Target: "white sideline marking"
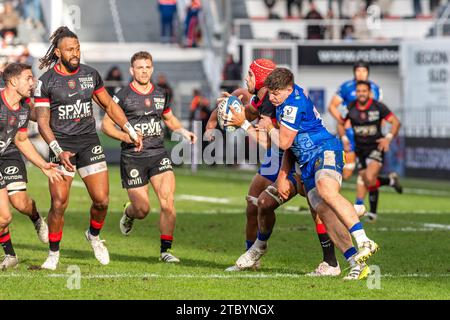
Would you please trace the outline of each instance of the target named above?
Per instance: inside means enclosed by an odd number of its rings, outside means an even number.
[[[424,226],[425,227],[427,228],[438,229],[450,230],[450,225],[439,224],[431,223],[425,223]]]
[[[244,273],[238,274],[209,274],[205,275],[193,274],[175,274],[171,275],[151,274],[147,274],[108,274],[86,275],[80,277],[83,279],[119,279],[142,278],[182,279],[226,279],[241,278],[252,279],[257,278],[261,279],[284,278],[312,278],[305,274],[291,274],[293,273],[283,274],[278,273],[272,274],[267,274],[263,273],[253,274]],[[24,278],[28,279],[35,278],[67,278],[72,275],[66,274],[30,274],[4,273],[0,274],[0,278]],[[389,278],[426,278],[433,277],[446,278],[450,277],[450,273],[441,274],[419,273],[415,273],[411,274],[401,274],[397,275],[393,274],[383,274],[382,277]]]
[[[199,202],[214,203],[227,204],[231,203],[230,199],[224,198],[208,197],[204,196],[182,194],[176,197],[177,200],[185,200]]]

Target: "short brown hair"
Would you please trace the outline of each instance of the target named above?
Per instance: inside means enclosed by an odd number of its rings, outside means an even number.
[[[142,51],[135,53],[132,57],[130,62],[131,64],[132,67],[134,63],[137,60],[144,59],[148,59],[153,63],[152,55],[148,52],[144,51]]]
[[[293,74],[289,69],[285,68],[275,68],[266,79],[264,83],[268,90],[281,90],[286,88],[291,87],[294,85],[294,78]]]
[[[30,70],[32,69],[30,65],[21,63],[12,63],[8,65],[7,65],[3,72],[2,76],[4,82],[6,86],[10,80],[15,77],[20,76],[21,73],[25,70]]]
[[[371,90],[371,83],[369,81],[359,80],[361,81],[357,81],[356,86],[364,85],[368,87],[369,91]]]

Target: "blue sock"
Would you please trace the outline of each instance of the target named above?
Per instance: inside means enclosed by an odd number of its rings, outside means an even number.
[[[349,232],[352,233],[359,230],[363,230],[363,226],[361,222],[358,222],[349,229]]]
[[[347,261],[355,254],[357,253],[357,251],[355,247],[353,247],[349,248],[345,253],[344,251],[344,256]]]
[[[257,239],[261,241],[268,241],[268,240],[270,237],[272,232],[265,233],[261,233],[258,231],[257,235]]]
[[[357,198],[355,202],[355,205],[364,205],[364,199],[360,198]]]
[[[248,240],[246,240],[246,250],[250,249],[250,248],[254,243],[254,241]]]

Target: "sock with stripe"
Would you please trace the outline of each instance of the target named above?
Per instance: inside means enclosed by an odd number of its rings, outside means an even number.
[[[250,240],[246,240],[246,250],[250,249],[250,248],[254,243],[254,241]]]
[[[161,244],[160,251],[161,253],[166,252],[171,249],[173,240],[173,236],[169,235],[161,235],[160,238]]]
[[[334,245],[329,236],[327,233],[325,226],[322,224],[316,224],[316,230],[322,248],[323,254],[323,261],[329,264],[330,266],[335,267],[337,266],[337,260],[336,258],[334,249]]]
[[[4,232],[1,236],[0,234],[0,243],[4,251],[5,255],[9,255],[14,256],[16,255],[12,244],[10,235],[9,231],[5,233]]]
[[[60,247],[60,242],[62,238],[62,231],[61,231],[57,233],[49,233],[49,243],[50,251],[55,252],[59,251]]]
[[[94,236],[95,237],[99,236],[99,234],[104,225],[104,221],[100,222],[96,221],[92,219],[90,221],[90,226],[89,231],[90,235]]]
[[[365,230],[364,232],[363,226],[361,222],[358,222],[349,229],[349,231],[354,238],[357,243],[358,247],[364,242],[371,240],[366,236]]]
[[[354,256],[357,252],[356,248],[355,247],[351,247],[351,248],[344,252],[344,256],[346,260],[347,260],[350,265],[350,267],[354,267],[356,265],[356,261],[354,260]]]
[[[271,231],[267,233],[261,233],[259,230],[257,234],[257,239],[254,244],[254,246],[260,249],[266,249],[267,243],[270,237],[272,232]]]

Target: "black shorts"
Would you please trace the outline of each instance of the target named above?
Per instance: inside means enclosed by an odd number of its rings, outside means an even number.
[[[384,152],[378,150],[376,146],[372,146],[368,147],[356,148],[357,163],[357,167],[359,171],[364,170],[367,168],[368,164],[372,161],[376,161],[382,164],[384,163]]]
[[[3,180],[6,187],[9,195],[22,191],[26,191],[27,187],[27,173],[26,166],[22,158],[21,154],[17,151],[3,156],[0,160],[0,171],[3,177]],[[2,184],[0,181],[0,185]]]
[[[63,151],[70,151],[76,155],[70,159],[71,163],[75,166],[79,173],[81,178],[101,172],[107,171],[106,157],[97,134],[91,134],[87,135],[83,135],[70,137],[58,138],[56,139]],[[59,164],[60,162],[50,149],[49,156],[50,154],[50,162]],[[61,167],[60,169],[68,176],[74,177],[75,172],[69,172]]]
[[[151,177],[169,171],[173,171],[171,159],[167,151],[161,152],[163,153],[148,157],[133,157],[128,155],[122,154],[120,166],[121,172],[122,187],[126,189],[136,188],[144,186],[148,184]]]

